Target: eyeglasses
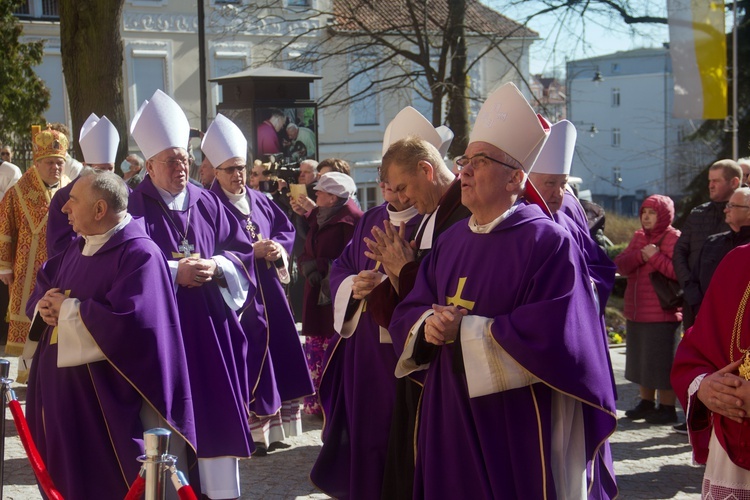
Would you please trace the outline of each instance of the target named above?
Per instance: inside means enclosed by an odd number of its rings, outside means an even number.
[[[459,170],[463,170],[466,166],[472,165],[475,169],[477,168],[481,169],[489,166],[490,161],[495,162],[513,170],[517,170],[520,168],[490,157],[482,153],[480,153],[472,157],[468,157],[464,155],[457,158],[454,161]]]
[[[166,160],[153,160],[153,161],[166,164],[171,168],[186,167],[189,165],[190,160],[187,158],[171,158]]]
[[[230,167],[226,167],[222,168],[217,166],[216,170],[224,171],[230,174],[240,173],[240,172],[244,171],[246,167],[244,166],[234,166]]]
[[[726,209],[743,208],[750,208],[750,206],[746,205],[742,205],[736,204],[730,202],[726,204]]]
[[[0,152],[0,156],[9,156],[12,154],[9,152]]]

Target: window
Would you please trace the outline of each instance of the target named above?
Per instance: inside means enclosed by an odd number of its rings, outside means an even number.
[[[245,45],[227,46],[219,43],[220,47],[215,46],[211,63],[211,68],[212,78],[220,77],[240,72],[250,65],[250,47]],[[210,83],[212,90],[212,98],[215,106],[223,102],[222,87],[217,82]]]
[[[616,128],[612,129],[612,141],[611,143],[612,147],[619,147],[621,143],[621,137],[620,130],[619,128]]]
[[[131,118],[145,99],[149,99],[158,88],[171,96],[172,92],[172,52],[170,42],[157,40],[149,41],[139,40],[128,42],[126,50],[126,56],[128,72],[127,76],[130,111]]]
[[[351,70],[354,74],[349,81],[349,94],[355,101],[350,104],[350,122],[356,127],[366,127],[379,126],[381,122],[380,101],[378,93],[378,69],[370,67],[376,62],[374,57],[363,56],[351,61]]]
[[[14,14],[21,16],[27,16],[35,18],[59,18],[59,0],[28,0],[14,10]]]
[[[612,63],[611,65],[611,69],[612,73],[619,73],[620,71],[620,64],[618,63]]]
[[[377,186],[373,186],[368,183],[368,184],[359,187],[357,191],[357,197],[359,202],[361,206],[362,211],[365,211],[378,205],[380,202],[378,198],[378,194],[380,191]]]
[[[287,0],[287,5],[291,7],[311,7],[311,0]]]
[[[66,112],[68,108],[68,99],[63,76],[62,61],[58,40],[57,47],[51,46],[45,47],[43,61],[41,65],[34,67],[35,72],[45,83],[50,92],[50,97],[49,108],[45,115],[46,120],[50,122],[69,123]]]
[[[612,107],[620,107],[620,89],[618,88],[612,88],[612,96],[611,103]]]

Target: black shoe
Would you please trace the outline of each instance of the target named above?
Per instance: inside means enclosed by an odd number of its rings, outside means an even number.
[[[660,425],[676,423],[677,419],[676,411],[674,406],[661,405],[654,411],[645,416],[646,423]]]
[[[265,445],[261,443],[255,443],[255,450],[251,454],[252,457],[263,457],[267,456],[267,449]]]
[[[688,435],[688,431],[686,422],[683,422],[683,423],[676,425],[673,426],[674,431],[680,434],[687,435]]]
[[[655,401],[641,400],[638,405],[631,409],[626,411],[625,414],[626,417],[632,420],[637,420],[645,418],[649,414],[655,411]]]
[[[270,444],[267,450],[268,452],[272,452],[281,449],[287,449],[292,447],[290,446],[292,445],[278,441]]]

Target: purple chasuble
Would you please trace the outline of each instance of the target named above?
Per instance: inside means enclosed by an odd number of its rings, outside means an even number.
[[[258,288],[252,302],[248,301],[241,314],[241,323],[251,345],[248,351],[248,367],[251,388],[255,387],[252,411],[259,416],[275,414],[281,402],[298,399],[314,393],[304,353],[289,304],[274,265],[264,259],[254,261]],[[246,197],[252,213],[245,215],[232,204],[217,182],[210,188],[236,218],[252,240],[269,239],[276,241],[291,255],[295,234],[292,224],[280,208],[263,194],[246,186]]]
[[[396,397],[396,381],[394,374],[397,359],[391,343],[380,343],[379,326],[372,317],[366,304],[352,336],[345,338],[336,335],[332,340],[319,391],[325,417],[325,424],[322,434],[323,446],[310,474],[311,479],[318,488],[335,498],[380,499],[393,408]],[[364,270],[383,270],[363,254],[367,249],[363,237],[371,238],[371,229],[375,226],[383,228],[383,222],[389,219],[386,203],[367,211],[357,225],[352,240],[331,267],[331,293],[335,298],[343,280]],[[407,233],[411,233],[421,218],[417,215],[406,224]],[[356,307],[360,301],[353,301],[351,307]]]
[[[528,371],[542,382],[470,399],[464,367],[476,360],[453,359],[454,353],[466,352],[460,337],[452,344],[440,346],[427,371],[419,416],[414,498],[444,498],[459,491],[464,498],[556,498],[556,490],[551,466],[552,396],[553,390],[581,402],[590,498],[610,498],[617,495],[613,469],[606,440],[616,427],[615,406],[604,337],[600,334],[593,293],[583,258],[569,234],[542,213],[538,206],[522,205],[488,234],[474,234],[465,223],[455,224],[442,235],[422,264],[413,290],[396,309],[390,329],[395,347],[404,346],[409,330],[432,304],[452,304],[469,309],[469,315],[492,319],[491,334],[495,342]]]
[[[195,406],[196,429],[199,445],[198,458],[211,458],[223,456],[248,457],[254,449],[248,423],[248,406],[252,397],[247,374],[247,340],[236,315],[224,301],[216,279],[201,286],[190,288],[177,285],[176,295]],[[149,176],[130,195],[129,210],[132,215],[144,217],[147,232],[169,260],[178,260],[183,238],[188,240],[192,252],[206,259],[219,254],[228,259],[250,282],[249,297],[255,294],[255,278],[252,272],[253,256],[251,243],[235,218],[222,205],[213,193],[188,184],[189,208],[183,212],[168,209]]]
[[[563,196],[562,203],[558,213],[563,213],[567,216],[584,232],[590,235],[587,215],[585,210],[574,194],[566,190]]]
[[[169,271],[162,253],[145,232],[142,221],[135,219],[118,232],[92,256],[82,256],[83,238],[78,238],[64,251],[46,262],[38,274],[35,295],[29,301],[29,312],[32,316],[35,305],[47,290],[57,287],[80,302],[80,318],[107,359],[78,366],[58,368],[57,328],[47,327],[42,334],[31,367],[26,413],[31,433],[55,484],[66,499],[123,498],[141,467],[136,458],[143,453],[143,429],[139,415],[143,404],[148,404],[168,422],[172,432],[183,436],[188,442],[193,460],[196,443],[194,413],[176,303]]]

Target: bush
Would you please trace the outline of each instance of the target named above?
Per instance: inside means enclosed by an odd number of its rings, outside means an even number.
[[[613,260],[626,248],[629,242],[619,243],[606,249],[608,257]]]
[[[606,213],[605,234],[612,242],[616,246],[620,244],[627,244],[632,238],[635,231],[642,228],[639,218],[635,217],[627,217],[610,213]]]

